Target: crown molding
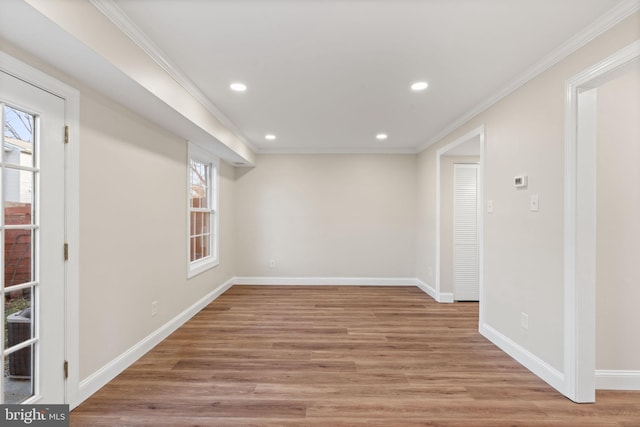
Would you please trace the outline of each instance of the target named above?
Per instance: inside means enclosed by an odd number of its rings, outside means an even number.
[[[556,48],[526,71],[509,83],[499,91],[462,115],[424,143],[416,148],[417,154],[444,138],[455,130],[492,106],[547,70],[613,27],[632,14],[640,10],[640,0],[624,0],[578,33]]]
[[[425,142],[413,148],[385,149],[361,149],[357,148],[339,149],[310,148],[270,149],[260,148],[248,140],[236,125],[218,109],[210,99],[192,82],[178,66],[172,63],[162,51],[128,16],[113,0],[89,0],[93,5],[110,20],[186,90],[254,152],[262,154],[412,154],[419,153],[448,135],[469,121],[576,51],[626,18],[640,9],[640,0],[624,0],[581,31],[556,48],[526,71],[506,85],[496,93],[463,114]]]
[[[408,148],[316,148],[274,148],[260,149],[255,152],[258,154],[270,155],[285,154],[400,154],[405,155],[409,154],[414,155],[417,153],[415,148],[410,147]]]
[[[241,141],[254,151],[257,151],[257,147],[247,139],[241,131],[186,75],[178,66],[169,60],[167,56],[133,21],[113,0],[90,0],[90,2],[120,30],[138,46],[193,97],[199,102]]]

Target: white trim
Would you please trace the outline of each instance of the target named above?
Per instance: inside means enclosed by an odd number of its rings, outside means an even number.
[[[92,4],[116,26],[121,31],[127,36],[192,96],[199,102],[229,130],[242,142],[249,146],[253,151],[257,151],[257,147],[247,139],[237,126],[198,88],[176,64],[169,60],[167,55],[147,36],[113,0],[89,0]]]
[[[484,323],[480,325],[480,334],[484,336],[502,350],[536,375],[558,390],[562,389],[564,382],[564,375],[559,371],[526,349],[510,339],[487,324]]]
[[[484,205],[485,133],[485,126],[481,125],[442,147],[436,151],[436,198],[435,215],[436,219],[435,264],[435,299],[439,302],[453,302],[453,293],[442,293],[440,289],[441,231],[441,158],[449,151],[476,138],[479,138],[480,148],[480,158],[478,191],[478,196],[480,209],[478,209],[478,246],[479,254],[478,258],[479,266],[479,290],[480,312],[480,325],[484,319],[484,313],[482,301],[484,301]]]
[[[65,238],[69,246],[70,257],[65,266],[65,349],[66,359],[69,363],[69,376],[66,383],[66,393],[65,400],[73,406],[77,400],[77,395],[79,376],[79,270],[80,258],[79,235],[79,181],[80,120],[80,94],[78,90],[0,51],[0,69],[18,78],[64,99],[65,103],[65,124],[69,126],[70,143],[65,146],[65,166]]]
[[[440,292],[437,301],[440,303],[454,303],[454,296],[453,292]]]
[[[415,285],[431,297],[438,303],[454,303],[454,298],[453,293],[448,293],[442,292],[438,294],[432,286],[428,284],[417,278],[415,280]]]
[[[376,278],[354,277],[236,277],[233,283],[239,285],[289,285],[312,286],[405,286],[417,286],[415,278]]]
[[[428,295],[435,300],[439,302],[437,298],[437,295],[435,289],[430,285],[417,278],[415,280],[415,285]]]
[[[595,398],[595,383],[594,379],[595,361],[595,264],[588,261],[595,259],[595,193],[594,173],[596,161],[593,138],[578,141],[578,133],[579,119],[586,111],[579,114],[580,108],[586,108],[587,96],[580,102],[578,94],[585,89],[597,87],[606,78],[613,75],[623,66],[640,57],[640,40],[638,40],[571,78],[565,83],[565,131],[564,202],[564,358],[565,385],[559,389],[568,397],[577,402],[593,402]]]
[[[114,359],[85,379],[80,382],[77,400],[72,408],[78,405],[100,389],[162,341],[184,324],[200,311],[226,291],[234,284],[234,278],[232,278],[216,288],[172,319]]]
[[[396,286],[400,287],[405,286],[413,286],[417,287],[439,303],[453,303],[453,293],[441,293],[438,297],[433,287],[417,278],[376,278],[354,277],[237,277],[233,280],[235,285],[287,286]]]
[[[298,147],[286,148],[272,148],[264,147],[256,150],[257,153],[266,155],[273,154],[416,154],[417,152],[415,148],[409,147],[396,147],[358,148],[354,147],[348,148],[338,148],[340,147],[328,148],[317,147],[311,148]]]
[[[420,152],[442,139],[458,128],[489,108],[570,55],[632,14],[640,9],[640,0],[624,0],[580,32],[555,49],[522,74],[513,80],[499,91],[468,111],[444,128],[425,143],[417,147],[416,152]]]
[[[595,370],[596,389],[601,390],[617,390],[636,391],[640,391],[640,371],[614,370]]]
[[[640,0],[624,0],[591,24],[556,48],[526,71],[506,85],[504,88],[462,115],[424,143],[415,148],[388,150],[349,149],[345,151],[341,149],[277,149],[259,148],[247,139],[237,126],[216,107],[213,103],[186,75],[178,66],[169,60],[167,55],[144,33],[113,0],[90,0],[93,5],[110,20],[178,83],[229,129],[255,152],[263,154],[329,154],[382,153],[387,154],[418,153],[445,137],[459,127],[498,102],[573,53],[632,14],[640,9]]]

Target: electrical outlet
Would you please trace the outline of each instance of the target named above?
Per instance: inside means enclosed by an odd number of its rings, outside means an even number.
[[[530,211],[534,212],[538,212],[539,210],[539,196],[536,194],[530,196]]]
[[[521,325],[523,329],[528,330],[529,324],[528,318],[528,314],[523,312],[521,314]]]
[[[431,266],[429,266],[428,269],[428,274],[430,278],[433,274],[433,270]]]
[[[272,268],[272,269],[276,267],[276,261],[273,259],[271,259],[269,263],[270,268]]]
[[[158,301],[152,301],[151,306],[151,316],[154,317],[158,314]]]

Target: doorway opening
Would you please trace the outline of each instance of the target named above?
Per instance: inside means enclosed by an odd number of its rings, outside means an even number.
[[[597,133],[596,125],[597,113],[597,89],[640,63],[640,40],[630,45],[568,80],[565,87],[565,245],[565,293],[564,395],[577,402],[586,403],[595,401],[596,335],[596,269],[597,259],[596,224],[597,201],[596,197]]]
[[[452,302],[457,299],[454,284],[456,257],[454,238],[455,230],[454,211],[454,184],[453,176],[454,164],[478,164],[475,195],[476,205],[476,253],[470,257],[462,257],[467,264],[470,259],[477,260],[477,268],[473,271],[472,278],[476,280],[477,293],[480,304],[480,322],[484,319],[483,304],[483,267],[484,225],[482,205],[483,196],[484,154],[485,131],[484,126],[480,126],[438,150],[436,156],[436,251],[435,274],[435,293],[437,302]],[[463,296],[459,293],[459,300],[469,300],[468,296]]]

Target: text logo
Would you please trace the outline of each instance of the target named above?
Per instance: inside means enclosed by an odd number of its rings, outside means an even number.
[[[2,426],[28,426],[51,427],[69,427],[69,405],[0,405],[0,418]]]

